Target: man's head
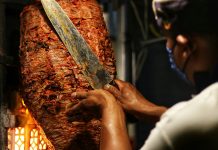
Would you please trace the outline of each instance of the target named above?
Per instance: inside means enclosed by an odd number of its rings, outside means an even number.
[[[215,81],[211,80],[217,80],[218,78],[214,79],[214,72],[217,68],[218,64],[218,18],[216,18],[216,12],[218,9],[218,0],[153,0],[153,8],[156,20],[158,24],[167,38],[167,47],[172,50],[173,58],[177,67],[184,72],[189,80],[196,85],[197,84],[205,84],[200,87]],[[199,79],[201,80],[199,83]]]
[[[218,29],[217,27],[218,23],[217,14],[218,8],[218,4],[217,0],[153,0],[153,2],[152,6],[154,11],[155,17],[159,26],[164,29],[164,30],[174,34],[181,33],[194,33],[192,32],[201,33],[214,33],[214,31],[218,33]]]

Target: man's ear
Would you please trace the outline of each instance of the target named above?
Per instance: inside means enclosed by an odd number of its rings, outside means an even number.
[[[176,40],[177,42],[184,45],[184,44],[188,44],[189,40],[187,36],[179,34],[178,36],[177,34]]]
[[[189,55],[193,52],[194,48],[193,50],[194,46],[194,42],[193,44],[192,41],[188,36],[183,35],[179,34],[181,35],[177,35],[176,40],[176,41],[178,45],[182,51],[182,57],[185,58],[189,57]]]

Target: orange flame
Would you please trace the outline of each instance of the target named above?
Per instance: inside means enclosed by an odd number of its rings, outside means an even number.
[[[37,122],[31,115],[25,104],[23,99],[18,95],[17,99],[18,103],[18,107],[15,111],[16,119],[17,117],[19,123],[17,128],[10,128],[8,131],[8,149],[11,150],[17,150],[30,149],[30,148],[34,150],[54,150],[54,148],[51,143],[47,138],[44,132]]]

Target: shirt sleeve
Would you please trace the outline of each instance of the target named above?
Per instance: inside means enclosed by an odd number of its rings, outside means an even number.
[[[155,128],[151,132],[149,136],[141,150],[191,150],[195,149],[202,150],[218,150],[218,116],[217,118],[218,110],[218,83],[216,86],[212,86],[205,90],[201,93],[189,101],[180,103],[176,105],[171,108],[162,116],[160,121],[156,124]]]
[[[140,150],[172,150],[172,149],[166,139],[164,139],[164,136],[162,136],[160,131],[156,128],[152,130],[150,135],[148,139],[147,139],[145,143],[141,148]]]
[[[166,133],[165,134],[164,127],[168,123],[172,115],[176,113],[178,111],[182,109],[186,104],[186,102],[180,102],[174,106],[162,115],[161,119],[156,125],[156,126],[151,132],[148,138],[143,146],[140,150],[174,150],[174,146],[173,146],[172,142]]]

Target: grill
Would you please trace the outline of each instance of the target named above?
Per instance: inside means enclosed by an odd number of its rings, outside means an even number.
[[[31,116],[22,99],[18,96],[17,100],[15,101],[18,101],[17,106],[17,108],[14,114],[17,114],[15,118],[19,124],[17,127],[7,129],[7,133],[8,137],[7,136],[8,142],[8,150],[51,150],[53,149],[51,144],[47,138],[46,137],[43,131],[32,116]]]

